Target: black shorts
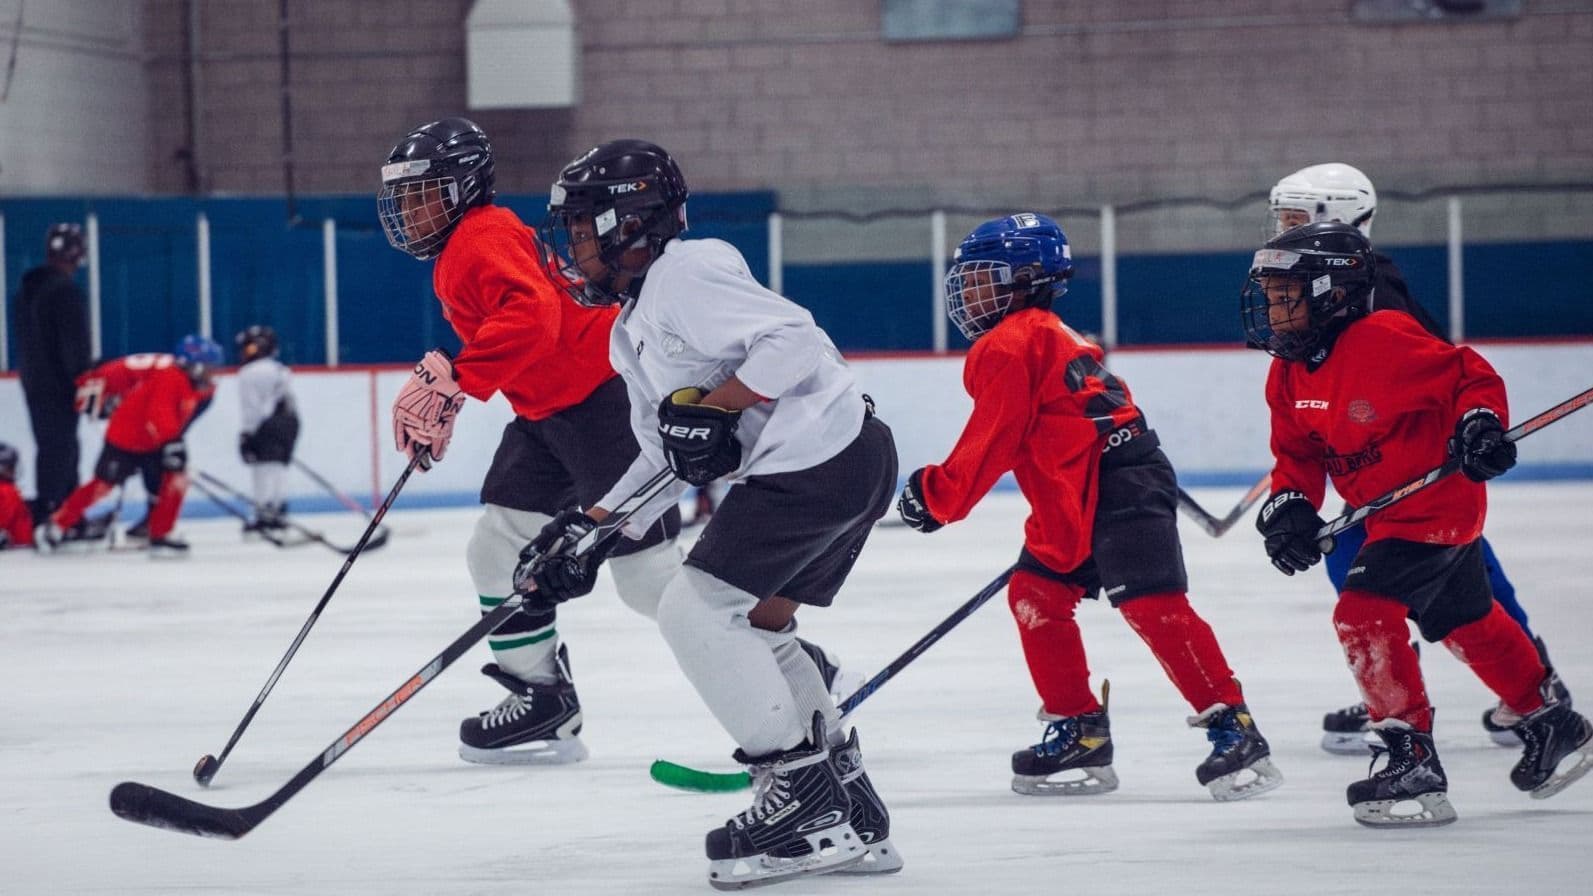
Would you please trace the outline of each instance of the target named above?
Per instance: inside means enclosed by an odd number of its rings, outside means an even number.
[[[1112,461],[1103,460],[1099,475],[1099,494],[1093,529],[1091,556],[1073,571],[1061,572],[1048,569],[1026,549],[1020,554],[1019,567],[1045,577],[1083,588],[1089,598],[1099,597],[1103,591],[1114,608],[1135,597],[1172,592],[1187,592],[1188,584],[1177,527],[1177,481],[1171,464],[1151,433],[1149,439],[1140,436],[1131,447],[1119,448],[1107,455]]]
[[[1440,641],[1459,627],[1481,619],[1490,612],[1493,600],[1480,540],[1459,546],[1435,545],[1396,539],[1386,539],[1366,544],[1356,556],[1347,574],[1343,590],[1365,592],[1396,600],[1408,608],[1408,617],[1416,622],[1423,638],[1430,642]]]
[[[885,514],[895,493],[897,457],[891,429],[871,414],[866,414],[860,434],[835,457],[805,470],[751,477],[731,487],[684,562],[760,599],[778,595],[805,604],[828,607],[848,576],[875,523]]]
[[[275,411],[263,421],[250,438],[250,448],[258,463],[274,462],[286,464],[290,462],[299,432],[300,422],[297,414],[288,409],[285,402],[279,402]]]
[[[640,453],[630,425],[628,401],[622,379],[615,375],[582,402],[537,422],[517,417],[507,424],[479,494],[482,502],[551,516],[566,508],[593,506],[614,485]],[[661,543],[679,533],[681,521],[679,508],[670,508],[639,541],[621,537],[612,555],[623,556]]]
[[[95,466],[94,477],[117,486],[136,473],[144,473],[143,480],[151,497],[157,492],[162,474],[162,452],[158,450],[153,452],[134,453],[119,448],[107,442],[103,447]]]

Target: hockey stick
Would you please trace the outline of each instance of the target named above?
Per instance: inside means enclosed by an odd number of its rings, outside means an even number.
[[[110,793],[110,810],[124,820],[194,835],[234,840],[246,835],[317,777],[475,645],[507,620],[526,601],[527,593],[517,592],[476,622],[332,742],[285,784],[259,803],[234,809],[209,806],[139,782],[121,782]],[[584,554],[616,535],[631,516],[675,481],[672,473],[666,470],[652,479],[621,506],[631,505],[625,511],[618,510],[586,535]],[[397,489],[376,513],[378,520]],[[414,469],[413,461],[405,474]]]
[[[218,489],[251,508],[258,514],[260,508],[245,494],[216,477],[202,471],[196,471],[195,483],[216,503],[246,522],[250,522],[249,517],[218,498],[211,489]],[[339,554],[347,555],[356,549],[339,545],[328,540],[322,533],[312,530],[293,520],[284,519],[283,523],[309,540],[319,543]],[[386,545],[390,536],[389,528],[379,525],[376,532],[364,546],[365,550],[377,550]],[[260,531],[259,536],[278,547],[292,547],[292,543],[284,541],[270,532]]]
[[[219,757],[207,753],[194,764],[193,776],[200,785],[208,786],[256,714],[359,555],[370,545],[375,544],[373,534],[411,475],[421,461],[422,455],[417,453],[401,474],[373,517],[355,548],[347,552],[344,563],[318,602],[224,747]],[[220,505],[232,509],[196,480],[197,484]],[[210,479],[206,474],[200,471],[199,476]]]
[[[207,496],[212,502],[232,516],[246,523],[252,522],[247,513],[234,506],[199,478],[195,477],[191,480],[192,484]],[[308,539],[302,542],[290,544],[270,533],[262,531],[258,533],[262,539],[278,547],[287,547],[310,543]]]
[[[355,500],[340,490],[328,480],[297,458],[291,460],[292,465],[319,485],[341,504],[352,511],[368,518],[372,515]]]
[[[1213,537],[1221,537],[1264,495],[1270,490],[1271,476],[1270,471],[1254,484],[1227,515],[1220,520],[1214,517],[1196,502],[1181,486],[1178,490],[1178,502],[1181,509],[1209,535]]]
[[[1318,547],[1324,553],[1331,553],[1335,545],[1334,536],[1360,523],[1369,515],[1394,504],[1460,470],[1460,463],[1452,458],[1424,475],[1372,500],[1363,506],[1342,515],[1323,526],[1317,533]],[[1513,443],[1569,415],[1593,402],[1593,386],[1582,392],[1514,427],[1504,434],[1504,440]]]
[[[1005,587],[1017,568],[1011,567],[1001,573],[978,593],[958,608],[837,706],[840,716],[847,716],[883,685]],[[653,780],[671,788],[703,792],[720,792],[744,789],[752,785],[747,772],[718,773],[700,770],[661,759],[652,763],[649,773]]]

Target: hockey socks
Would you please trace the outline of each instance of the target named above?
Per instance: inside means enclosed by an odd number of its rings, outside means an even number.
[[[1083,641],[1074,614],[1084,590],[1019,569],[1012,575],[1008,588],[1009,606],[1016,622],[1027,665],[1045,712],[1061,717],[1080,716],[1099,711],[1102,707],[1089,687],[1089,672]]]
[[[1240,706],[1244,701],[1240,688],[1210,627],[1190,606],[1186,594],[1180,592],[1141,596],[1126,601],[1119,607],[1125,619],[1151,650],[1170,680],[1196,713],[1203,713],[1217,704]]]
[[[70,529],[82,519],[90,507],[113,490],[114,486],[110,483],[99,479],[95,479],[75,489],[50,520],[63,531]]]
[[[1350,669],[1360,689],[1372,720],[1398,719],[1420,732],[1431,732],[1433,713],[1425,691],[1416,650],[1407,640],[1406,607],[1398,601],[1364,592],[1350,590],[1342,592],[1333,615],[1334,626]]]
[[[1496,600],[1483,619],[1458,627],[1443,640],[1444,645],[1463,662],[1518,716],[1524,716],[1542,707],[1544,702],[1538,688],[1548,674],[1536,647],[1522,628]]]
[[[187,476],[179,472],[167,472],[162,476],[156,501],[150,513],[149,522],[149,534],[151,541],[160,541],[170,534],[175,525],[183,503],[187,487]]]

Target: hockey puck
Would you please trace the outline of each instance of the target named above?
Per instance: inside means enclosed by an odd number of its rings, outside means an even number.
[[[193,775],[197,783],[207,787],[219,768],[219,763],[214,755],[206,754],[199,759],[193,770]]]

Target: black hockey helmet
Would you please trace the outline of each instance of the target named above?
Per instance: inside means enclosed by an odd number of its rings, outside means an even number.
[[[14,482],[16,477],[20,458],[17,449],[8,443],[0,442],[0,481]]]
[[[84,234],[80,224],[68,222],[58,222],[48,228],[46,236],[46,245],[47,257],[50,262],[63,262],[77,265],[86,253]]]
[[[543,226],[544,237],[552,241],[557,259],[568,265],[567,276],[578,269],[585,282],[572,292],[578,302],[589,305],[611,304],[625,299],[612,286],[618,275],[642,276],[661,253],[665,244],[688,228],[685,207],[689,192],[679,166],[667,152],[651,142],[623,138],[594,147],[564,167],[551,188],[548,215]],[[580,270],[575,250],[579,243],[595,239],[596,253],[580,253],[587,261],[587,269]],[[627,264],[623,258],[631,249],[648,249],[647,261],[641,265]]]
[[[1376,271],[1375,257],[1367,239],[1355,225],[1338,222],[1318,222],[1295,227],[1269,240],[1254,256],[1247,283],[1241,295],[1241,318],[1247,338],[1274,356],[1287,360],[1320,362],[1339,331],[1351,321],[1367,313]]]
[[[493,153],[487,135],[474,123],[464,118],[449,118],[423,125],[402,138],[389,154],[382,168],[382,187],[378,195],[379,217],[390,245],[422,260],[436,257],[468,208],[490,203],[495,194]]]
[[[267,325],[258,324],[252,325],[236,334],[235,341],[240,364],[261,358],[274,356],[279,349],[278,337],[274,329]]]

